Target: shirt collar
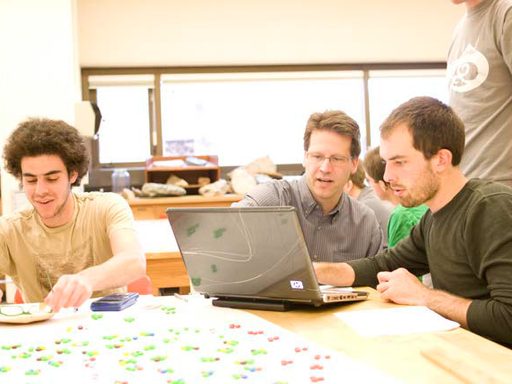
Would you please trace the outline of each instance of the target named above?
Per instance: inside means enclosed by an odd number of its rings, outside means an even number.
[[[307,184],[306,175],[304,174],[300,179],[298,184],[298,188],[301,202],[304,213],[306,217],[310,215],[316,208],[321,212],[321,208],[319,204],[315,200]],[[346,198],[346,194],[343,193],[337,205],[328,215],[334,220],[340,211]]]

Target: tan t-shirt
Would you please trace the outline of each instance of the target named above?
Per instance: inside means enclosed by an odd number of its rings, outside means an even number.
[[[119,229],[127,229],[135,231],[132,213],[126,201],[119,194],[92,192],[72,195],[75,200],[75,211],[72,221],[60,227],[50,228],[43,224],[40,218],[32,207],[5,217],[0,217],[0,272],[11,276],[17,287],[21,289],[25,302],[41,302],[62,274],[73,274],[92,266],[101,264],[113,256],[109,238],[112,233]],[[121,289],[94,292],[94,296],[101,296]]]

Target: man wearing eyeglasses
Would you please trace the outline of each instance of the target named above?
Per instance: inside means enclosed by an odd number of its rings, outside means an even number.
[[[335,263],[358,259],[374,255],[383,247],[383,236],[374,213],[371,209],[351,198],[344,191],[344,187],[352,173],[356,171],[360,149],[360,134],[358,124],[343,112],[337,110],[311,114],[304,135],[304,161],[305,173],[299,180],[278,180],[259,185],[234,206],[292,206],[296,208],[308,249],[313,261]]]
[[[0,273],[11,276],[26,302],[44,302],[56,312],[63,307],[78,307],[93,295],[100,296],[110,293],[145,275],[145,258],[135,232],[131,211],[125,200],[117,194],[87,193],[80,194],[72,192],[72,186],[77,186],[88,170],[89,156],[83,139],[76,129],[61,121],[45,119],[29,119],[19,125],[7,140],[3,153],[6,170],[19,180],[31,207],[0,218]]]

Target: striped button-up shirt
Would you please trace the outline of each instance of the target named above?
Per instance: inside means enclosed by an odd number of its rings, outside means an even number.
[[[308,250],[313,261],[332,262],[342,262],[372,256],[379,252],[383,246],[383,235],[374,213],[370,208],[343,193],[338,205],[328,214],[324,215],[320,206],[314,199],[303,176],[297,180],[275,180],[271,182],[259,185],[251,191],[239,202],[232,206],[292,206],[296,208]]]

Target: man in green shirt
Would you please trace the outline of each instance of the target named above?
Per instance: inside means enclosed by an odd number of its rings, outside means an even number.
[[[399,204],[400,200],[393,192],[389,184],[384,180],[385,164],[379,154],[379,146],[367,152],[363,164],[366,174],[366,178],[379,198],[392,204],[394,208],[391,213],[387,225],[387,229],[388,247],[394,247],[399,241],[408,236],[411,230],[419,221],[424,214],[429,208],[424,204],[414,207],[405,207]]]
[[[429,209],[412,231],[410,236],[395,246],[373,257],[336,264],[314,263],[320,283],[351,286],[374,285],[383,298],[401,304],[426,306],[447,318],[456,321],[469,330],[503,344],[512,346],[512,211],[512,188],[493,182],[466,178],[459,167],[464,147],[464,124],[451,108],[433,98],[419,97],[412,99],[396,108],[381,126],[381,140],[380,155],[386,162],[384,180],[388,182],[403,206],[408,207],[426,204]],[[434,289],[426,288],[416,277],[431,272]]]

